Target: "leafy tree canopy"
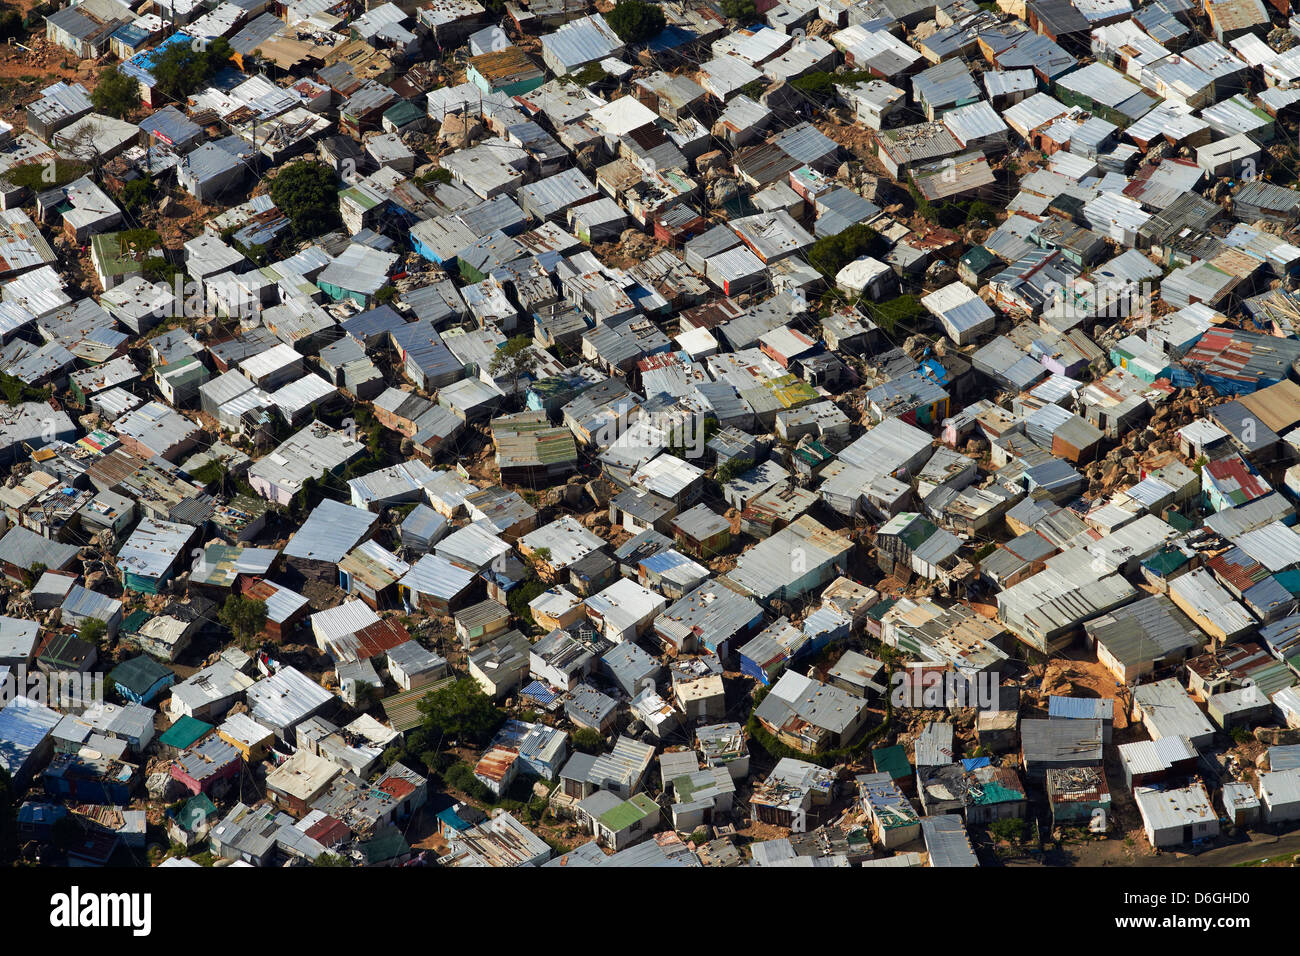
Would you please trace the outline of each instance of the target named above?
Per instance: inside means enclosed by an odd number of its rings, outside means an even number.
[[[729,19],[742,20],[748,20],[757,16],[755,0],[721,0],[721,8],[724,15]]]
[[[107,632],[107,626],[104,621],[94,618],[88,618],[82,624],[78,631],[78,638],[88,643],[98,645]]]
[[[271,185],[270,194],[277,207],[290,219],[296,236],[300,239],[311,239],[337,226],[340,221],[338,209],[338,184],[334,171],[326,165],[310,161],[298,161],[287,165],[277,174]]]
[[[924,319],[928,314],[927,310],[922,306],[918,297],[909,293],[879,304],[869,305],[870,316],[878,325],[888,333],[892,333],[898,324],[914,325]]]
[[[474,678],[460,678],[451,684],[428,695],[418,705],[425,717],[428,728],[441,734],[446,742],[457,741],[486,744],[504,720],[504,714],[482,690]]]
[[[666,27],[666,19],[662,9],[657,3],[650,3],[643,0],[621,0],[614,9],[606,15],[606,20],[613,31],[625,43],[637,43],[659,34]]]
[[[863,224],[857,224],[834,235],[817,240],[809,251],[809,263],[831,281],[844,266],[863,256],[878,256],[886,252],[886,243],[874,230]]]
[[[3,177],[16,187],[24,187],[36,192],[57,188],[82,177],[92,169],[89,163],[59,158],[52,163],[45,162],[25,163],[5,172]]]
[[[232,594],[226,601],[219,613],[219,619],[242,644],[248,644],[265,629],[267,610],[265,602],[260,600]]]
[[[226,38],[219,37],[205,43],[196,42],[188,43],[179,42],[168,45],[154,60],[152,70],[156,82],[154,88],[166,98],[183,100],[203,87],[231,58],[233,52]]]
[[[517,387],[519,379],[531,373],[537,365],[537,356],[531,348],[532,338],[527,335],[519,335],[511,338],[496,352],[491,361],[491,372],[495,375],[505,375],[512,379],[513,384]]]
[[[137,79],[122,72],[116,67],[112,67],[100,76],[91,98],[96,111],[124,120],[135,111],[140,102],[139,83]]]

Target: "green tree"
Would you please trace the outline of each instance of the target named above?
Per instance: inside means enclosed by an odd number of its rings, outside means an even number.
[[[612,11],[606,15],[606,20],[613,31],[625,43],[637,43],[654,36],[663,31],[666,25],[666,19],[662,9],[657,3],[649,3],[642,0],[620,0]]]
[[[867,304],[870,316],[882,329],[891,334],[899,324],[914,325],[925,319],[928,314],[927,310],[922,306],[918,297],[909,293],[878,304]]]
[[[482,803],[489,803],[493,798],[492,792],[475,775],[473,769],[466,762],[458,761],[447,769],[443,774],[443,778],[446,783],[475,800]]]
[[[841,74],[836,74],[823,71],[816,71],[797,78],[790,83],[793,87],[808,95],[818,99],[826,99],[834,95],[836,87],[850,87],[869,82],[875,78],[871,71],[851,71]]]
[[[886,252],[886,243],[874,230],[863,224],[857,224],[834,235],[817,240],[809,250],[808,262],[831,281],[844,266],[863,256],[877,256]]]
[[[208,41],[196,40],[189,43],[179,42],[168,45],[155,59],[152,68],[155,79],[155,89],[166,98],[182,100],[201,89],[230,59],[233,52],[228,41],[220,37]]]
[[[561,81],[570,81],[582,86],[589,86],[595,84],[608,82],[611,78],[609,73],[597,63],[590,63],[581,70],[563,77]]]
[[[141,272],[144,278],[154,283],[161,282],[173,287],[175,277],[184,273],[164,256],[151,256],[144,259],[141,263]]]
[[[509,377],[512,383],[512,394],[517,393],[520,379],[529,374],[536,368],[538,358],[531,346],[533,341],[529,335],[519,335],[510,338],[494,355],[491,362],[491,371],[494,376],[501,375]]]
[[[98,112],[119,118],[125,119],[135,112],[140,103],[139,83],[137,79],[122,72],[116,67],[112,67],[101,75],[91,97],[93,105]]]
[[[534,576],[530,576],[527,580],[508,591],[507,602],[509,609],[514,617],[530,627],[537,626],[528,604],[547,589],[545,584]]]
[[[12,405],[30,401],[46,401],[49,397],[49,392],[45,389],[39,389],[28,385],[21,378],[0,371],[0,396],[5,404]]]
[[[266,627],[267,611],[265,601],[232,594],[227,599],[218,615],[221,623],[231,631],[242,647],[248,648]]]
[[[89,163],[76,160],[59,158],[52,164],[45,162],[34,162],[24,163],[4,173],[4,178],[15,187],[24,187],[36,192],[54,189],[80,178],[93,169]]]
[[[456,741],[482,744],[488,742],[504,720],[505,715],[483,691],[473,678],[460,678],[451,684],[426,696],[418,706],[425,717],[428,728],[442,735],[447,742]]]
[[[98,646],[107,632],[107,626],[105,622],[96,618],[88,618],[82,623],[77,635],[79,639],[91,644]]]
[[[720,6],[724,16],[730,19],[746,21],[750,20],[757,16],[755,0],[721,0]]]
[[[338,182],[334,171],[324,164],[310,161],[298,161],[286,165],[276,176],[271,185],[270,194],[277,207],[290,219],[296,237],[300,240],[311,239],[338,226],[341,221],[338,208]]]

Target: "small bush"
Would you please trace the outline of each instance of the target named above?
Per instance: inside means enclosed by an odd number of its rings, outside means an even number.
[[[443,772],[443,778],[447,784],[461,791],[474,800],[485,803],[492,802],[493,794],[474,774],[472,769],[466,762],[457,762]]]
[[[844,266],[864,256],[876,257],[886,252],[886,243],[874,230],[863,224],[857,224],[834,235],[817,240],[809,250],[809,263],[831,281]]]
[[[1027,830],[1026,822],[1019,818],[1007,818],[1000,820],[994,821],[988,825],[989,832],[1000,840],[1015,844],[1023,841]]]
[[[603,753],[604,749],[604,741],[602,735],[596,730],[589,728],[578,728],[570,733],[570,742],[574,750],[592,755]]]

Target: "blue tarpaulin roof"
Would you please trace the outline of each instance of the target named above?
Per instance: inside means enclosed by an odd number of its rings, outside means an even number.
[[[548,705],[556,700],[559,694],[557,694],[540,681],[534,680],[522,689],[522,694],[535,700],[544,705]]]
[[[137,54],[119,66],[120,71],[135,78],[145,87],[152,88],[156,82],[152,72],[152,67],[156,60],[167,47],[177,44],[188,44],[193,40],[189,35],[178,31],[152,48]]]

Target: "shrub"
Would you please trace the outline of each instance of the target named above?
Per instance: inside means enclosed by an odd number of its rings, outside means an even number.
[[[719,484],[724,485],[753,467],[754,463],[751,458],[732,458],[717,467],[716,474],[716,479]]]
[[[38,193],[65,185],[87,174],[90,170],[89,164],[73,160],[57,159],[53,164],[45,163],[26,163],[4,173],[4,177],[15,187],[26,188]]]
[[[443,778],[448,785],[464,793],[475,800],[486,803],[492,801],[493,794],[474,774],[468,764],[462,761],[454,764],[443,773]]]
[[[574,750],[593,755],[604,753],[604,741],[602,735],[596,730],[589,728],[578,728],[570,733],[570,742]]]
[[[1008,818],[991,822],[988,826],[989,832],[997,838],[1010,843],[1017,843],[1023,841],[1027,829],[1025,821],[1020,818]]]
[[[152,204],[157,191],[153,181],[144,177],[127,182],[123,187],[119,195],[122,204],[127,211],[136,214]]]
[[[588,86],[609,81],[612,77],[604,68],[597,63],[592,63],[575,73],[567,75],[565,78],[579,85]]]
[[[419,177],[419,183],[440,183],[445,185],[451,183],[453,178],[451,172],[444,168],[439,166],[429,170]]]
[[[0,396],[5,404],[13,405],[25,402],[47,401],[51,394],[47,388],[37,388],[29,385],[17,377],[0,371]]]
[[[170,286],[174,285],[175,278],[184,274],[177,267],[164,257],[147,257],[141,264],[142,275],[151,282],[156,283],[162,282]]]
[[[877,256],[886,252],[886,243],[874,230],[863,224],[857,224],[834,235],[817,240],[809,250],[809,263],[831,281],[844,266],[863,256]]]

